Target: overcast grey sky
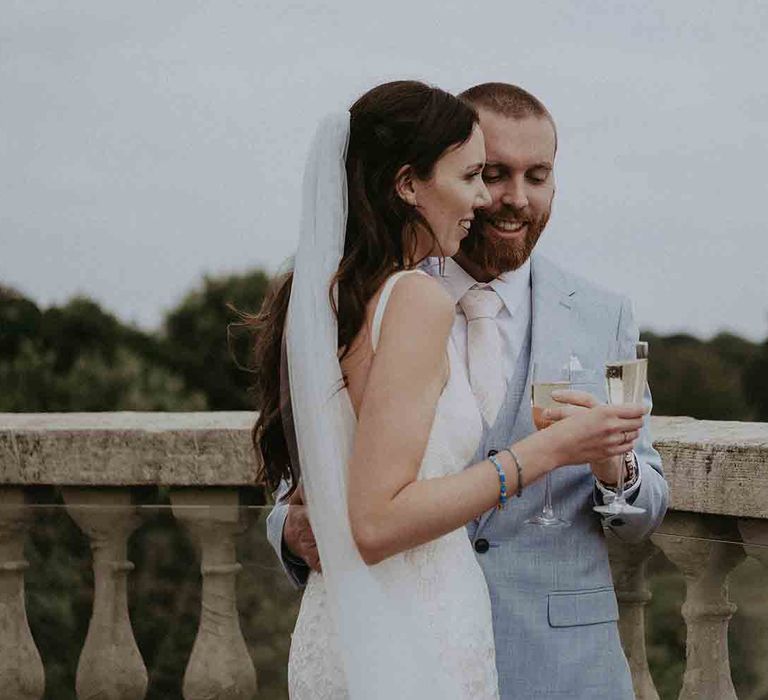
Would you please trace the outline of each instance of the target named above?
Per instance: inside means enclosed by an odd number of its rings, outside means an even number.
[[[724,328],[756,340],[768,337],[768,232],[763,209],[768,198],[768,84],[766,80],[768,3],[756,1],[647,0],[643,3],[486,0],[482,3],[410,0],[311,2],[304,0],[208,1],[0,0],[0,281],[12,285],[42,304],[60,303],[75,293],[89,294],[125,320],[150,328],[206,273],[219,274],[262,266],[274,272],[295,249],[303,155],[319,115],[346,106],[368,87],[390,78],[421,78],[455,92],[484,80],[514,81],[538,95],[555,115],[560,134],[555,209],[541,246],[552,258],[603,285],[632,295],[640,326],[663,332],[686,331],[707,337]]]

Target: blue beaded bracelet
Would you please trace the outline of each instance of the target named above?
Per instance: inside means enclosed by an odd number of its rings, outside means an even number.
[[[506,451],[510,453],[514,462],[516,468],[517,474],[517,491],[516,495],[519,499],[522,495],[523,489],[523,473],[522,464],[518,456],[511,448],[508,447],[501,451]]]
[[[500,462],[496,456],[497,452],[492,450],[488,455],[488,458],[494,466],[498,474],[500,485],[499,502],[496,508],[500,510],[504,508],[507,502],[506,475],[504,470]]]

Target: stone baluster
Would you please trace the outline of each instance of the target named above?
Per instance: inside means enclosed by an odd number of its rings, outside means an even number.
[[[738,519],[738,528],[743,539],[745,554],[760,563],[763,567],[768,568],[768,520],[748,519]],[[763,698],[768,697],[768,670],[764,661],[758,661],[754,666],[758,671],[755,686],[751,690],[751,698]],[[751,640],[747,652],[752,655],[753,659],[768,659],[768,636],[761,635]]]
[[[256,673],[241,631],[236,600],[236,577],[242,566],[236,561],[235,537],[247,527],[240,515],[238,492],[234,490],[183,489],[172,492],[171,500],[175,517],[185,525],[200,545],[201,557],[202,589],[201,613],[197,635],[184,677],[183,692],[185,700],[252,700],[256,692]]]
[[[619,606],[620,616],[618,625],[622,644],[631,671],[634,691],[637,700],[660,700],[649,669],[646,648],[645,619],[645,608],[652,598],[646,582],[646,563],[659,551],[649,540],[638,544],[631,544],[621,541],[608,530],[607,540],[615,588]]]
[[[8,487],[0,487],[0,684],[3,700],[39,700],[43,695],[45,688],[44,668],[28,624],[25,604],[24,585],[24,571],[29,566],[23,555],[25,535],[31,512],[25,507],[23,489]]]
[[[713,531],[702,516],[681,511],[668,513],[665,522],[665,529],[676,535],[654,535],[654,541],[683,575],[686,583],[686,598],[681,610],[687,629],[686,654],[686,666],[679,700],[737,700],[731,676],[728,643],[728,623],[737,607],[729,600],[727,579],[730,573],[745,557],[742,547],[710,538],[719,534]]]
[[[738,519],[738,526],[744,545],[745,553],[768,567],[768,520],[746,519]]]
[[[66,488],[63,493],[68,513],[89,539],[93,557],[94,585],[93,610],[84,646],[79,659],[76,680],[77,697],[81,700],[141,700],[145,697],[148,681],[147,671],[135,640],[128,612],[127,593],[127,576],[134,566],[127,558],[127,540],[140,523],[136,508],[132,505],[130,490],[114,488],[96,489]]]

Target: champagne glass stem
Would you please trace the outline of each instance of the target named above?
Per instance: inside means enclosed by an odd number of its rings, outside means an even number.
[[[553,391],[559,389],[568,389],[571,385],[571,373],[570,366],[562,367],[544,367],[535,361],[532,368],[531,405],[534,424],[537,430],[547,429],[548,423],[543,418],[543,411],[547,408],[558,406],[551,397]],[[539,514],[524,521],[528,524],[549,528],[570,527],[569,522],[556,516],[553,508],[552,485],[551,473],[546,473],[544,481],[544,500]]]
[[[554,511],[552,501],[552,496],[551,473],[547,472],[545,476],[545,495],[542,513],[543,517],[547,519],[554,519]]]
[[[613,501],[614,507],[620,507],[625,505],[624,490],[624,486],[625,466],[623,456],[619,461],[617,473],[615,495]],[[612,395],[610,383],[612,379],[608,379],[608,386],[607,397],[609,405],[613,405],[614,401]],[[621,392],[623,395],[623,387]]]
[[[625,502],[624,493],[625,470],[626,472],[623,455],[618,466],[617,483],[616,489],[615,502],[622,504]]]

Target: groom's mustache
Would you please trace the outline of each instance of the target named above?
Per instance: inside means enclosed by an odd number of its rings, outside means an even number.
[[[504,206],[498,210],[493,212],[485,210],[479,210],[475,213],[480,220],[497,219],[503,219],[515,223],[531,223],[533,219],[527,208],[516,208],[508,206]]]

